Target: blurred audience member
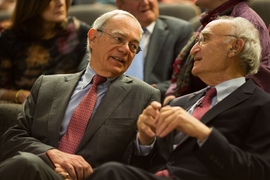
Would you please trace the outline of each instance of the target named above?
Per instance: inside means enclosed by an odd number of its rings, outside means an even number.
[[[90,26],[72,17],[67,17],[67,12],[72,0],[60,0],[56,1],[46,0],[17,0],[17,1],[11,21],[12,22],[10,27],[2,32],[0,39],[0,100],[5,101],[19,103],[23,103],[30,92],[29,91],[39,75],[46,74],[72,73],[78,71],[77,68],[85,55],[86,49],[87,33],[90,27]]]
[[[195,77],[191,74],[191,70],[193,66],[193,56],[189,54],[192,47],[195,43],[195,39],[196,39],[199,33],[207,24],[213,20],[218,16],[225,15],[236,17],[241,17],[245,18],[255,25],[259,32],[260,36],[260,40],[262,48],[262,54],[260,67],[259,72],[251,77],[256,84],[261,88],[270,94],[270,84],[268,79],[270,78],[270,40],[268,30],[260,16],[248,6],[247,1],[249,0],[207,0],[209,1],[201,0],[195,0],[195,5],[207,9],[201,16],[201,21],[202,25],[179,54],[174,63],[174,71],[172,75],[171,84],[169,88],[166,93],[165,103],[170,99],[190,93],[204,88],[206,84],[202,82],[199,78]]]
[[[76,5],[77,4],[77,0],[72,0],[71,6],[72,5]]]
[[[7,11],[12,12],[15,7],[16,1],[17,0],[0,0],[0,11]]]
[[[96,0],[96,3],[104,5],[111,5],[115,6],[115,0]]]
[[[182,2],[187,3],[194,3],[194,0],[159,0],[159,2],[166,3],[184,3]]]
[[[139,60],[136,56],[130,67],[125,74],[133,76],[132,72],[136,71],[134,74],[141,70],[141,79],[155,87],[161,91],[161,99],[163,99],[165,93],[170,83],[170,78],[173,71],[172,65],[179,52],[184,46],[193,33],[193,29],[190,23],[186,21],[177,18],[166,16],[159,16],[159,9],[157,0],[138,1],[122,0],[116,0],[116,4],[118,8],[129,12],[137,18],[141,25],[144,30],[144,33],[142,38],[143,46],[142,44],[143,54],[142,52],[137,55],[138,56],[141,54],[143,57]],[[135,65],[136,61],[141,61],[142,62],[140,66],[142,68],[136,68]]]
[[[13,12],[16,2],[16,0],[0,0],[0,12],[5,12],[9,13]],[[5,29],[10,26],[10,21],[11,20],[8,19],[0,21],[0,32],[1,32]]]
[[[0,33],[4,30],[9,27],[11,23],[9,19],[5,20],[4,20],[0,22]]]

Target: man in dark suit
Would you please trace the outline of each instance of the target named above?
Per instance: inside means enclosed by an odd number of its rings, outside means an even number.
[[[120,10],[114,10],[103,15],[96,20],[88,33],[88,46],[91,55],[89,64],[85,70],[76,74],[44,76],[39,77],[32,88],[31,93],[24,104],[22,112],[18,117],[18,123],[7,131],[1,138],[0,157],[0,175],[1,179],[42,179],[46,180],[51,179],[83,179],[87,178],[94,168],[107,161],[122,161],[122,156],[128,145],[136,133],[136,124],[139,114],[153,101],[159,101],[160,92],[145,82],[127,76],[123,74],[131,63],[136,53],[140,51],[139,45],[142,32],[140,25],[136,18],[128,12]],[[70,120],[73,112],[93,84],[92,79],[95,75],[103,76],[106,81],[97,86],[97,100],[92,115],[86,119],[90,119],[82,138],[74,153],[66,153],[59,149],[59,144],[73,120]],[[57,168],[64,170],[58,173]],[[62,146],[70,146],[70,142]]]
[[[148,30],[142,36],[143,43],[144,63],[144,71],[143,80],[150,84],[154,87],[158,88],[161,92],[162,100],[164,95],[170,84],[170,80],[173,69],[172,65],[175,59],[180,51],[185,45],[191,36],[193,32],[193,28],[190,23],[184,20],[172,17],[166,16],[159,16],[159,9],[157,0],[138,1],[122,0],[115,0],[116,4],[118,8],[129,12],[135,16],[138,20],[143,28]]]
[[[130,146],[131,153],[126,156],[132,165],[140,167],[141,169],[131,166],[114,163],[105,164],[95,170],[89,179],[118,180],[126,179],[131,180],[139,179],[150,180],[164,180],[168,179],[189,180],[270,180],[270,95],[262,90],[250,79],[246,81],[245,75],[257,73],[260,62],[261,50],[258,31],[249,21],[241,17],[235,18],[223,17],[208,24],[200,34],[191,51],[195,61],[192,73],[204,81],[209,87],[198,92],[174,99],[168,105],[161,108],[161,104],[153,101],[150,106],[145,109],[138,120],[138,132],[136,140]],[[216,90],[217,94],[208,99],[210,103],[204,103],[209,91]],[[200,117],[194,115],[206,108],[206,104],[210,106]]]

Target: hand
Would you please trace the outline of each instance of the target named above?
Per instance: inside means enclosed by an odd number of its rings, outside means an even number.
[[[152,143],[154,139],[155,135],[156,137],[155,133],[157,118],[159,114],[159,109],[161,108],[161,104],[155,101],[154,101],[145,109],[144,110],[142,114],[140,115],[138,120],[137,123],[138,131],[139,129],[138,137],[140,144],[144,145],[148,145]]]
[[[160,112],[159,116],[157,120],[156,131],[156,135],[159,137],[164,137],[175,129],[179,130],[188,135],[196,138],[201,142],[205,140],[209,135],[211,133],[211,129],[204,124],[202,122],[191,115],[185,110],[180,107],[176,106],[174,107],[168,106],[164,106],[160,111]]]
[[[156,84],[152,84],[151,86],[155,88],[156,88]]]
[[[83,180],[90,176],[90,175],[93,171],[92,167],[84,160],[82,156],[66,153],[65,153],[57,149],[52,149],[47,151],[47,154],[55,166],[57,168],[54,170],[57,170],[63,178],[66,178],[67,172],[68,174],[68,178],[66,179],[79,180]]]
[[[60,175],[60,177],[61,175],[63,179],[68,180],[72,180],[70,176],[69,177],[69,172],[68,174],[64,168],[63,168],[58,164],[53,164],[55,165],[55,169],[54,169],[56,173]]]
[[[1,97],[1,100],[10,102],[15,103],[17,103],[22,104],[26,99],[29,96],[30,92],[31,91],[25,90],[8,90],[4,89],[3,88],[4,92]]]
[[[164,105],[169,101],[172,99],[177,98],[173,95],[170,95],[166,97],[165,98],[163,102],[163,106]]]
[[[30,93],[30,91],[26,90],[20,90],[18,91],[17,92],[17,97],[16,98],[18,103],[22,104],[26,99],[29,95]]]

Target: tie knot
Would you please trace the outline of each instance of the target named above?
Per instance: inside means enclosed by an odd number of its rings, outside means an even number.
[[[93,84],[98,85],[106,81],[108,79],[106,78],[101,76],[97,74],[93,77]]]
[[[205,95],[205,98],[210,98],[211,99],[215,96],[217,92],[216,93],[216,88],[212,88],[208,89]]]
[[[143,33],[146,33],[148,30],[147,29],[143,27],[142,30],[143,28]]]

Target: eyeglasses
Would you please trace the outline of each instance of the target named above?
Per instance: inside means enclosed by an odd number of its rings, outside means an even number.
[[[208,36],[211,34],[207,34],[207,37],[206,37],[202,34],[198,34],[200,35],[196,38],[195,43],[198,43],[200,45],[205,44],[208,39]],[[210,35],[223,36],[227,36],[231,37],[238,38],[237,36],[228,34],[212,34]]]
[[[127,41],[122,35],[118,34],[113,34],[102,31],[103,30],[98,29],[97,31],[108,35],[111,37],[111,41],[113,44],[122,45],[126,44]],[[136,53],[137,54],[142,50],[140,46],[136,44],[132,43],[129,42],[128,44],[129,48],[132,53]]]

